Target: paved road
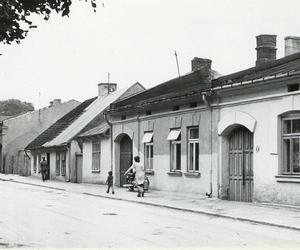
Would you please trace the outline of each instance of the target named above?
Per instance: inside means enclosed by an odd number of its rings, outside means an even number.
[[[209,216],[142,205],[73,193],[53,190],[41,187],[36,187],[14,183],[0,181],[0,247],[33,247],[62,248],[88,247],[117,248],[163,248],[170,247],[174,248],[201,247],[239,247],[243,246],[254,247],[300,247],[300,232],[296,231],[223,219]]]

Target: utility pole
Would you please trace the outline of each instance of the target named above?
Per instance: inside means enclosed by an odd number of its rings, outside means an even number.
[[[178,73],[178,77],[180,77],[180,73],[178,60],[178,56],[176,51],[176,49],[174,54],[176,59],[177,69]]]

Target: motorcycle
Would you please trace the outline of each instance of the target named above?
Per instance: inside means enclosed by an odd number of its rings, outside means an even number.
[[[131,172],[129,172],[126,176],[126,184],[123,185],[123,187],[125,187],[131,192],[135,190],[136,186],[135,177],[135,173]],[[146,175],[145,177],[144,183],[143,187],[144,191],[148,191],[150,184],[149,178]]]

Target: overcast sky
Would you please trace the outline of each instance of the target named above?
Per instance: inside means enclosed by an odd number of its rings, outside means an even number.
[[[284,56],[284,37],[289,35],[300,36],[300,0],[294,0],[135,0],[98,0],[97,13],[93,12],[90,6],[83,1],[75,1],[70,18],[63,18],[53,15],[49,21],[37,20],[38,28],[30,32],[28,36],[20,45],[0,46],[0,76],[1,86],[0,99],[16,98],[33,103],[36,108],[47,106],[50,100],[59,98],[63,101],[74,99],[81,101],[96,96],[98,83],[107,81],[107,73],[110,72],[112,82],[118,83],[118,88],[123,88],[138,81],[148,88],[178,76],[173,50],[177,50],[181,74],[191,72],[190,60],[194,57],[212,58],[213,63],[212,67],[222,74],[227,74],[254,66],[256,55],[255,48],[256,44],[255,36],[264,33],[277,35],[277,58]]]

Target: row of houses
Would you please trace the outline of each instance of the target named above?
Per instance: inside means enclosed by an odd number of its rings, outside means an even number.
[[[50,178],[65,181],[95,183],[104,184],[109,170],[113,170],[115,185],[122,186],[125,182],[124,173],[132,163],[133,156],[140,156],[153,189],[187,193],[191,192],[218,198],[246,202],[258,201],[300,205],[300,37],[286,37],[285,57],[276,60],[276,35],[261,35],[256,37],[257,43],[257,59],[254,67],[228,75],[221,76],[211,68],[212,60],[195,57],[191,62],[192,68],[190,73],[155,86],[147,91],[139,82],[123,90],[117,90],[117,85],[112,83],[103,83],[98,85],[98,96],[85,101],[60,118],[25,147],[25,153],[30,161],[30,175],[39,176],[39,163],[42,156],[46,156],[50,169]]]

